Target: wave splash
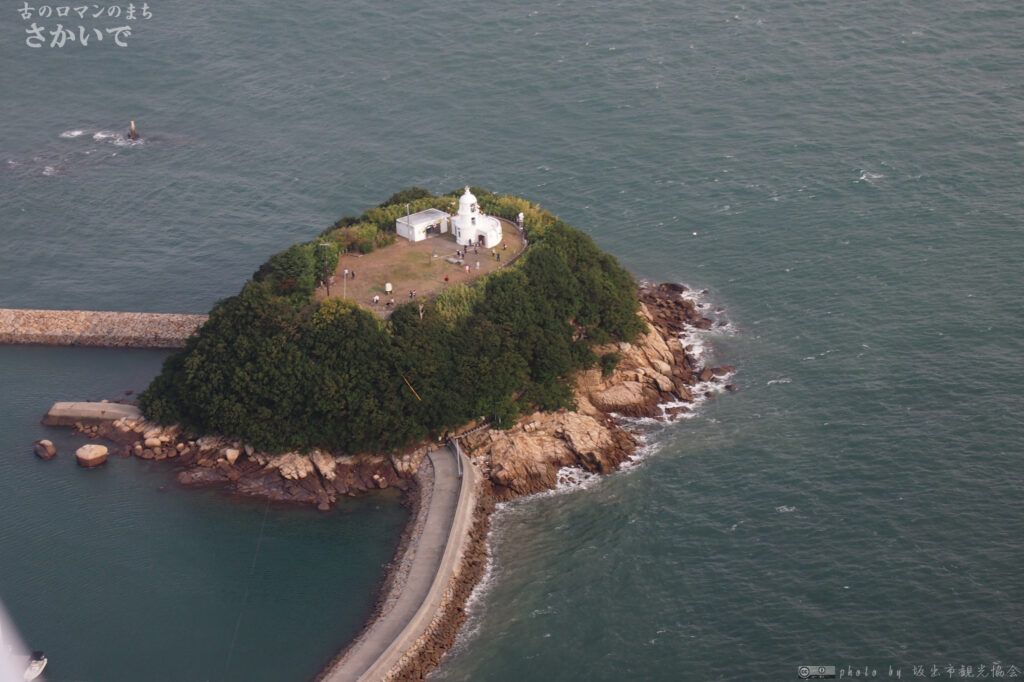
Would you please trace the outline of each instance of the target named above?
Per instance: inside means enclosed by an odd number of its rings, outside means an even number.
[[[144,146],[148,142],[143,138],[131,139],[126,133],[110,130],[93,130],[83,127],[75,127],[60,132],[57,137],[60,142],[55,142],[50,146],[27,155],[21,158],[11,158],[6,160],[6,170],[18,175],[51,177],[62,175],[118,156],[119,152],[124,149]]]

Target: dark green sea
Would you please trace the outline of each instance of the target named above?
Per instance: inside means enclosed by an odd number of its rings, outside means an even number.
[[[534,2],[183,3],[151,2],[122,49],[107,37],[49,47],[58,22],[78,33],[124,25],[126,18],[22,17],[11,1],[0,12],[0,306],[198,312],[234,293],[268,255],[415,184],[442,193],[469,183],[530,198],[590,235],[641,279],[684,282],[727,324],[700,338],[708,363],[735,365],[739,392],[715,396],[678,424],[636,423],[648,441],[628,471],[503,507],[494,519],[492,564],[459,644],[435,677],[446,680],[795,680],[800,664],[834,665],[846,677],[965,679],[1024,676],[1024,235],[1024,5],[1018,1]],[[48,651],[50,681],[307,680],[359,627],[406,515],[394,497],[368,497],[327,516],[176,488],[168,467],[118,458],[96,472],[75,468],[72,436],[37,424],[52,401],[112,397],[144,387],[165,357],[162,352],[0,347],[0,596],[30,646]],[[30,454],[33,439],[54,437],[62,454],[46,463]],[[33,21],[48,31],[42,48],[25,44]],[[138,144],[123,139],[130,119],[145,136]]]

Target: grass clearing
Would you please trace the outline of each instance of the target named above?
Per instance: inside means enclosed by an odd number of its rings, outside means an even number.
[[[369,254],[345,253],[341,255],[330,289],[330,296],[344,296],[382,318],[387,317],[393,309],[385,305],[391,297],[397,305],[410,300],[410,292],[415,290],[417,298],[430,298],[454,283],[469,283],[511,261],[525,247],[517,226],[501,218],[505,249],[500,246],[493,250],[501,257],[492,257],[490,249],[479,248],[476,253],[471,246],[464,260],[455,263],[456,251],[460,249],[450,234],[437,235],[416,243],[401,238],[393,245],[375,250]],[[323,300],[327,295],[326,287],[320,285],[316,292],[316,300]],[[390,281],[393,293],[387,297],[384,285]],[[380,297],[377,305],[372,304],[375,295]],[[344,277],[346,268],[354,276]]]

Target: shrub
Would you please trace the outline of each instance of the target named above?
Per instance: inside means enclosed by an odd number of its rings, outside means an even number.
[[[610,352],[600,357],[602,376],[609,376],[615,369],[621,360],[621,356],[616,352]]]

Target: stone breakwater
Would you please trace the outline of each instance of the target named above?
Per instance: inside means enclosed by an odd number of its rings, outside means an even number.
[[[0,309],[0,343],[141,348],[182,348],[189,337],[207,320],[208,316],[201,315],[65,310]]]
[[[444,655],[456,642],[459,630],[467,619],[466,604],[473,591],[485,574],[489,555],[487,541],[490,525],[490,517],[495,505],[495,498],[490,493],[491,485],[484,480],[477,483],[476,498],[472,521],[463,544],[461,557],[450,576],[441,602],[434,617],[423,633],[383,679],[389,682],[403,680],[421,680],[439,666]]]

